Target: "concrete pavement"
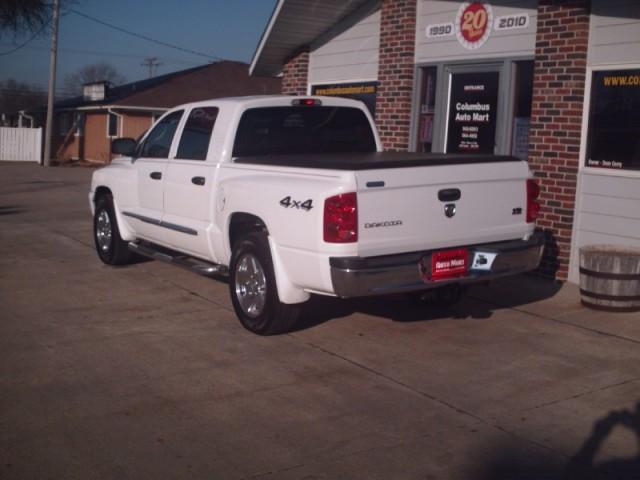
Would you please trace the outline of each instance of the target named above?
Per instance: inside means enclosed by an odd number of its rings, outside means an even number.
[[[265,339],[245,332],[234,317],[226,285],[158,262],[144,262],[117,269],[102,265],[94,252],[87,198],[91,169],[55,168],[0,163],[0,479],[200,478],[215,479],[386,479],[562,478],[570,459],[578,453],[583,461],[628,472],[637,466],[639,419],[630,416],[640,398],[640,315],[600,313],[581,307],[577,288],[523,276],[472,289],[462,302],[449,310],[410,306],[402,296],[346,301],[328,298],[312,298],[299,331]]]

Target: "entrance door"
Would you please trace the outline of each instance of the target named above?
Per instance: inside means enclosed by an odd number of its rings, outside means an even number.
[[[512,154],[523,159],[527,158],[528,135],[532,96],[533,64],[532,60],[507,59],[482,63],[437,64],[421,66],[418,71],[418,87],[413,130],[413,148],[419,152],[471,153],[488,154]]]

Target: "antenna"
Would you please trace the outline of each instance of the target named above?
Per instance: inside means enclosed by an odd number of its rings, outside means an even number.
[[[144,60],[141,64],[141,66],[146,67],[148,67],[149,71],[149,78],[153,78],[155,74],[155,69],[159,66],[163,65],[163,63],[159,62],[157,57],[148,57],[144,59]]]

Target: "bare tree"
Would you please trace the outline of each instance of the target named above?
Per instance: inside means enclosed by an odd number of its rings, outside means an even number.
[[[46,0],[0,0],[0,34],[4,31],[9,31],[15,34],[20,33],[36,31],[44,26],[49,20],[51,16],[51,2]]]
[[[27,110],[39,107],[43,107],[46,103],[47,98],[47,94],[36,87],[24,82],[20,82],[11,78],[0,82],[0,112],[9,115],[14,115],[21,110]]]
[[[119,85],[126,82],[126,78],[118,72],[113,65],[103,62],[98,63],[84,66],[75,73],[67,75],[64,80],[64,90],[69,93],[78,95],[82,94],[82,88],[84,84],[88,83],[105,81],[112,85]]]

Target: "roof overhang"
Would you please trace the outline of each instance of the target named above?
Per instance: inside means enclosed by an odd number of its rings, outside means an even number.
[[[252,60],[250,68],[250,75],[261,76],[276,76],[280,74],[285,63],[299,51],[324,42],[337,35],[377,9],[380,4],[380,0],[278,0],[267,26],[262,36]]]

